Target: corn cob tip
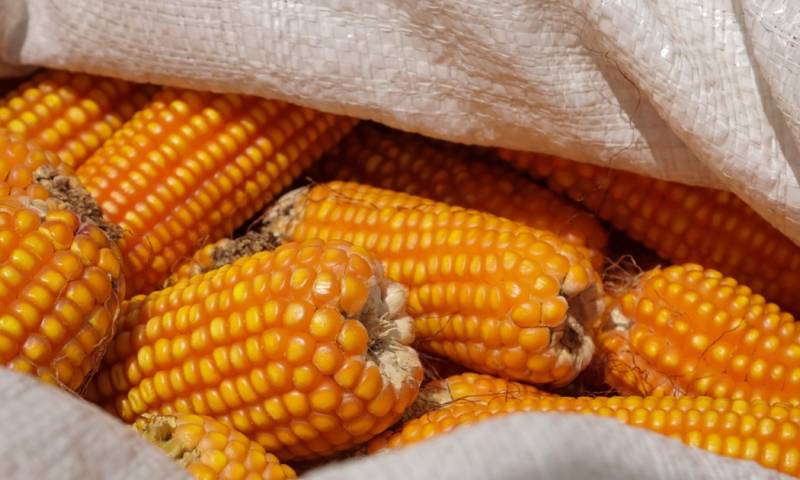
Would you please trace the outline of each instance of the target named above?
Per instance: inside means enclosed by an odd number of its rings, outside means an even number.
[[[288,233],[294,231],[296,225],[302,218],[306,202],[310,200],[311,186],[306,186],[297,188],[286,193],[277,199],[264,213],[259,221],[260,225],[259,230],[262,234],[270,234],[283,241],[287,241],[291,240]],[[337,194],[331,190],[330,195]]]
[[[135,422],[134,427],[144,439],[159,448],[174,461],[197,479],[218,478],[260,478],[266,480],[279,480],[296,478],[296,472],[287,465],[281,464],[275,456],[267,452],[259,445],[246,437],[240,432],[210,417],[186,414],[166,415],[144,414]]]
[[[262,233],[255,231],[249,231],[242,236],[231,239],[223,239],[211,244],[207,245],[200,250],[190,259],[182,264],[178,268],[169,278],[164,281],[162,288],[166,288],[173,285],[181,280],[219,268],[232,263],[239,259],[264,251],[271,251],[281,245],[280,239],[271,233]],[[203,255],[203,261],[198,260],[198,255]]]
[[[51,165],[44,164],[33,171],[33,182],[45,189],[48,193],[49,197],[62,204],[62,208],[67,208],[76,214],[83,221],[90,221],[96,225],[112,240],[116,242],[122,238],[123,232],[119,226],[106,220],[98,204],[76,177]]]
[[[603,296],[598,294],[598,288],[589,287],[575,295],[565,297],[568,305],[566,320],[559,327],[554,327],[551,339],[554,349],[558,352],[554,368],[568,368],[575,374],[567,376],[551,384],[556,387],[564,386],[569,383],[592,362],[595,351],[595,346],[592,333],[597,327],[596,323],[601,316],[604,304]]]
[[[410,346],[414,340],[414,331],[413,320],[406,312],[407,289],[400,284],[382,277],[372,288],[359,317],[366,329],[369,337],[368,352],[370,359],[379,367],[381,374],[398,390],[403,382],[419,377],[414,373],[422,370],[422,364],[416,351]]]
[[[185,438],[174,435],[177,426],[177,417],[168,415],[142,414],[142,421],[136,422],[135,427],[140,434],[149,442],[158,447],[172,459],[182,467],[186,468],[193,463],[200,459],[200,452],[196,445],[191,445]]]
[[[32,199],[48,199],[58,203],[59,208],[67,209],[75,214],[84,222],[90,221],[102,229],[107,236],[115,241],[121,238],[121,229],[105,220],[98,204],[75,176],[75,172],[56,155],[24,137],[0,128],[0,196],[25,197]]]
[[[412,419],[417,418],[427,413],[455,401],[450,391],[447,379],[442,379],[427,383],[420,391],[414,402],[407,408],[402,417],[401,422],[405,422]]]

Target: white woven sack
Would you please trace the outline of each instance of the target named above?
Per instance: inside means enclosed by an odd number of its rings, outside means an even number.
[[[800,241],[800,191],[796,172],[800,166],[800,2],[791,0],[171,0],[0,0],[0,75],[10,75],[41,65],[165,84],[263,95],[363,118],[449,140],[540,151],[669,179],[734,191],[793,240]],[[374,478],[379,472],[387,478],[490,478],[489,462],[512,458],[494,478],[613,476],[620,478],[752,478],[770,475],[756,466],[687,449],[664,438],[590,418],[532,414],[489,423],[400,453],[330,467],[315,474],[324,478]],[[156,450],[145,448],[127,463],[118,456],[87,457],[90,446],[75,442],[71,451],[51,460],[68,464],[82,458],[123,469],[144,458],[161,468]],[[31,456],[35,451],[8,445],[14,438],[6,423],[0,423],[0,451]],[[36,413],[36,402],[22,404],[0,394],[0,412]],[[52,443],[54,430],[35,422],[13,426]],[[37,477],[1,470],[2,478],[88,478],[92,476],[53,476],[57,470],[37,471]],[[156,475],[143,471],[124,478],[168,478],[168,470]],[[561,444],[560,455],[535,455]],[[480,447],[479,440],[502,446],[502,450]],[[57,430],[69,441],[71,428]],[[71,401],[65,410],[84,408]]]

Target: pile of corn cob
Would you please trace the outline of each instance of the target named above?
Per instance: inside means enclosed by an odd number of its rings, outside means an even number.
[[[0,105],[0,364],[76,392],[134,427],[198,478],[294,478],[293,462],[371,454],[424,440],[482,420],[515,412],[572,412],[608,416],[722,455],[751,460],[788,474],[800,475],[800,332],[791,313],[800,310],[800,249],[732,194],[670,183],[537,154],[485,150],[440,142],[277,101],[144,85],[50,70],[17,87]],[[623,268],[609,254],[609,226],[654,250],[661,265],[646,271]]]

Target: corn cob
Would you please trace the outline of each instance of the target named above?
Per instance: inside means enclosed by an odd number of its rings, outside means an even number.
[[[598,336],[604,359],[607,382],[623,393],[650,395],[703,395],[743,399],[757,398],[772,402],[785,402],[800,406],[800,333],[791,314],[781,312],[778,305],[767,303],[762,296],[715,270],[706,269],[694,263],[651,270],[636,278],[628,289],[623,291],[612,305],[606,327]]]
[[[185,280],[168,289],[131,299],[123,304],[121,328],[85,396],[128,422],[144,412],[209,414],[252,438],[282,459],[305,458],[333,453],[365,441],[393,424],[416,396],[423,373],[416,351],[406,345],[413,341],[412,321],[405,313],[405,288],[384,278],[380,264],[361,249],[342,243],[313,241],[289,245],[241,259],[228,266]]]
[[[323,181],[338,180],[359,182],[391,190],[403,192],[458,206],[484,211],[539,229],[550,230],[566,241],[590,248],[597,267],[603,262],[603,251],[607,242],[607,233],[592,215],[563,200],[558,196],[495,162],[480,150],[460,145],[435,141],[421,136],[384,128],[368,123],[362,123],[323,158],[316,169],[318,178]]]
[[[273,454],[268,453],[258,444],[250,440],[241,433],[210,417],[187,414],[165,415],[156,415],[146,414],[135,422],[134,426],[146,439],[160,448],[190,473],[198,480],[232,480],[236,479],[273,480],[293,479],[297,476],[291,467],[281,464]]]
[[[77,168],[117,129],[138,110],[142,108],[155,91],[155,87],[148,85],[140,85],[109,78],[58,71],[44,71],[8,94],[0,105],[0,126],[24,138],[37,142],[41,147],[58,154],[62,161],[72,168]]]
[[[536,230],[502,218],[417,197],[353,183],[332,182],[299,189],[284,195],[262,218],[259,234],[290,240],[344,240],[369,249],[382,261],[388,277],[409,287],[409,311],[414,318],[419,347],[473,369],[537,383],[563,384],[569,382],[589,361],[594,350],[591,338],[584,330],[591,329],[602,308],[602,290],[598,276],[586,256],[573,245],[563,241],[550,232]],[[186,269],[197,270],[218,266],[217,262],[210,266],[194,265]]]
[[[265,205],[353,126],[356,120],[322,113],[277,101],[234,95],[220,95],[167,88],[156,95],[153,101],[122,128],[77,171],[78,176],[100,205],[107,217],[128,232],[120,244],[131,281],[130,294],[146,293],[162,284],[179,261],[190,255],[205,242],[218,240],[231,234],[233,230]]]
[[[746,204],[732,193],[658,180],[634,174],[547,156],[502,150],[500,156],[535,178],[544,179],[552,190],[566,194],[635,239],[642,242],[673,263],[700,262],[738,279],[795,314],[800,312],[800,295],[795,294],[800,288],[800,248],[768,223]]]
[[[433,385],[439,400],[431,398],[425,390],[419,396],[428,400],[429,407],[438,401],[441,406],[403,424],[398,431],[386,433],[373,439],[368,446],[368,451],[373,452],[410,445],[470,424],[519,412],[547,412],[588,414],[614,418],[629,425],[646,429],[681,441],[688,445],[728,457],[755,461],[766,467],[793,475],[800,475],[800,408],[769,404],[760,400],[713,399],[709,397],[571,397],[561,397],[524,391],[520,385],[516,394],[510,395],[499,394],[486,401],[450,398],[443,394],[439,385]]]
[[[0,198],[0,364],[15,370],[36,375],[47,382],[78,390],[96,366],[113,331],[121,295],[125,295],[121,272],[121,259],[114,243],[104,231],[93,222],[86,220],[54,199],[40,200],[23,196]]]

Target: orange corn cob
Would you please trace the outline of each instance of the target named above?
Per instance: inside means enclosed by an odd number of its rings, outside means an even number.
[[[116,336],[100,370],[87,390],[87,397],[129,422],[143,412],[188,412],[212,416],[237,429],[283,459],[321,456],[362,443],[397,421],[416,396],[423,373],[416,351],[407,346],[413,340],[412,321],[405,313],[405,288],[384,278],[380,264],[361,249],[339,242],[311,242],[285,244],[273,251],[245,257],[228,266],[185,280],[170,288],[124,302],[121,315],[121,332]]]
[[[767,303],[761,295],[714,270],[706,269],[694,263],[664,268],[656,268],[641,275],[613,303],[606,328],[598,337],[606,366],[606,381],[623,393],[651,395],[704,395],[735,398],[758,398],[773,402],[788,402],[794,405],[800,404],[800,333],[791,314],[781,312],[778,305]]]
[[[566,194],[635,239],[642,242],[673,263],[701,262],[708,267],[717,269],[740,280],[792,312],[800,312],[800,248],[772,226],[732,193],[663,181],[635,174],[547,156],[520,152],[501,151],[499,155],[535,178],[545,179],[552,190]]]
[[[480,150],[460,145],[436,141],[417,135],[393,130],[368,123],[363,123],[357,127],[318,164],[319,179],[325,181],[336,180],[353,181],[428,198],[453,205],[484,211],[536,228],[552,231],[566,241],[592,249],[596,266],[601,265],[608,234],[590,213],[581,210],[552,193],[491,159]]]
[[[352,183],[333,182],[299,189],[282,197],[263,217],[262,232],[294,240],[315,238],[344,240],[367,248],[381,260],[389,278],[409,287],[409,311],[414,318],[419,348],[447,357],[471,369],[537,383],[564,384],[574,378],[587,364],[593,352],[592,339],[583,332],[594,325],[603,302],[600,282],[587,257],[573,245],[560,239],[550,232],[533,229],[502,218],[409,195]]]
[[[297,478],[294,470],[287,465],[283,465],[273,454],[268,453],[258,444],[250,440],[241,433],[210,417],[187,414],[165,415],[154,415],[146,414],[135,422],[134,426],[146,439],[160,448],[190,473],[198,480],[232,480],[237,479],[280,480]]]
[[[73,168],[77,168],[117,129],[138,110],[142,108],[155,91],[155,87],[130,83],[120,80],[61,71],[44,71],[8,94],[0,105],[0,126],[26,139],[36,141],[41,147],[58,154],[63,162]]]
[[[322,113],[282,102],[238,95],[222,95],[166,88],[144,109],[138,113],[77,171],[78,176],[97,200],[107,217],[128,232],[120,244],[131,281],[130,294],[146,293],[162,284],[180,260],[190,255],[206,242],[226,237],[285,188],[328,148],[354,125],[355,120]]]
[[[46,381],[72,389],[79,389],[86,378],[96,367],[107,343],[113,334],[120,298],[124,293],[120,256],[115,244],[103,230],[54,199],[45,201],[22,196],[0,198],[0,364],[19,371],[37,375]]]
[[[794,475],[800,474],[800,409],[778,405],[772,405],[760,400],[713,399],[709,397],[581,397],[577,398],[531,393],[518,393],[514,395],[497,395],[487,401],[474,401],[470,399],[452,399],[415,419],[405,422],[398,431],[382,435],[372,440],[367,447],[370,452],[409,445],[481,421],[520,412],[547,412],[589,414],[613,418],[632,426],[643,428],[681,441],[686,444],[728,457],[755,461],[766,467]]]

